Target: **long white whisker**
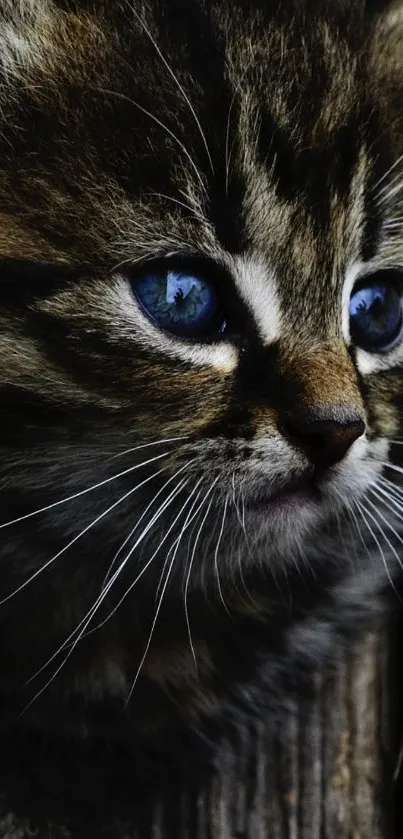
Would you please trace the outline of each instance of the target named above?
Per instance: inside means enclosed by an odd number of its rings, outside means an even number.
[[[124,0],[140,24],[156,51],[162,62],[174,81],[189,108],[197,126],[205,148],[211,169],[214,176],[214,167],[205,135],[198,117],[183,87],[167,61],[161,51],[146,24],[129,0]]]
[[[120,472],[93,485],[64,498],[22,516],[18,517],[0,525],[0,530],[21,522],[48,511],[82,496],[110,483],[143,467],[171,454],[171,450],[160,455],[130,467]]]
[[[391,463],[380,461],[379,460],[380,465],[393,471],[398,473],[399,474],[403,475],[403,468]]]
[[[89,610],[65,641],[40,668],[30,678],[27,683],[33,681],[60,653],[69,643],[77,635],[68,653],[64,659],[50,679],[36,696],[33,701],[45,690],[61,670],[84,634],[86,629],[133,553],[145,536],[172,501],[182,490],[189,480],[184,478],[164,502],[144,529],[129,553],[122,562]],[[145,573],[158,552],[159,547],[138,574],[133,582],[107,617],[94,628],[87,635],[91,634],[102,627],[116,612],[129,593]]]
[[[170,477],[156,494],[147,506],[126,538],[115,554],[107,573],[104,578],[102,585],[103,589],[108,581],[108,580],[116,561],[149,511],[159,497],[168,486],[184,471],[188,469],[191,464],[195,462],[196,458],[189,461]]]
[[[384,226],[384,230],[387,232],[394,231],[402,229],[403,224],[403,220],[393,220],[395,221],[390,221],[385,223]]]
[[[353,506],[354,502],[347,502],[346,507],[350,515],[357,532],[360,540],[368,555],[370,556],[370,552],[367,544],[363,536],[362,531],[359,525],[357,517]]]
[[[245,527],[244,508],[243,511],[243,515],[241,516],[236,496],[235,479],[235,470],[232,475],[232,486],[233,492],[232,501],[236,512],[237,518],[244,536],[247,549],[250,551],[250,547]],[[246,585],[243,573],[242,561],[239,549],[237,553],[238,559],[238,567],[240,579],[245,592],[249,600],[254,603],[253,599]]]
[[[350,559],[350,546],[346,542],[345,534],[342,525],[340,514],[340,510],[335,510],[335,516],[341,544],[343,548],[348,554]],[[343,498],[342,494],[335,488],[336,493],[338,497],[344,505],[347,512],[351,513],[351,506],[348,500]],[[343,525],[347,522],[343,521]]]
[[[367,497],[366,500],[369,505],[374,509],[376,513],[381,519],[387,527],[393,534],[399,542],[399,543],[403,545],[403,540],[402,538],[388,520],[380,511],[376,505]],[[384,499],[373,490],[370,490],[372,494],[379,499],[396,515],[396,512],[388,504]],[[402,561],[396,551],[391,544],[384,533],[384,537],[390,545],[398,561],[399,565],[403,571],[403,565]]]
[[[403,498],[398,498],[394,495],[388,490],[383,489],[381,485],[378,482],[376,485],[377,490],[373,489],[371,490],[373,494],[379,498],[395,515],[397,515],[396,510],[401,513],[403,513]]]
[[[403,483],[400,483],[400,477],[391,476],[394,479],[390,480],[383,475],[378,478],[378,482],[384,485],[389,487],[393,490],[398,494],[403,493]]]
[[[161,545],[164,544],[167,538],[170,534],[186,508],[196,493],[196,498],[192,503],[187,513],[187,517],[185,523],[186,524],[190,517],[197,503],[199,497],[198,488],[203,481],[203,477],[201,477],[193,488],[191,492],[162,540]],[[175,540],[168,551],[162,568],[159,582],[156,591],[156,595],[155,599],[157,600],[164,575],[165,569],[168,565],[170,553],[176,544]],[[194,515],[190,520],[189,525],[194,519]]]
[[[182,141],[172,132],[170,128],[157,117],[133,99],[121,92],[99,87],[95,89],[102,94],[113,96],[127,102],[149,117],[164,130],[165,130],[182,150],[192,167],[204,192],[206,191],[202,177],[197,167]]]
[[[394,497],[398,500],[403,500],[403,486],[401,486],[384,478],[379,478],[376,485],[382,485],[387,491],[390,495]]]
[[[205,502],[204,498],[195,513],[191,514],[197,502],[200,494],[199,492],[190,510],[188,511],[187,516],[180,533],[170,550],[174,548],[171,561],[166,575],[165,580],[157,606],[155,615],[145,650],[139,665],[129,694],[125,704],[127,705],[135,688],[137,682],[142,668],[150,647],[153,636],[166,589],[168,584],[176,557],[183,535],[199,512]],[[194,491],[197,490],[195,486]]]
[[[184,595],[184,604],[186,621],[188,632],[190,645],[195,666],[196,678],[198,675],[198,666],[192,639],[189,615],[187,600],[190,578],[197,547],[200,537],[203,528],[211,508],[213,500],[212,496],[195,538],[186,579]],[[219,479],[218,475],[217,477],[211,486],[203,501],[203,505],[205,504],[209,496],[212,492]]]
[[[378,199],[379,203],[383,203],[384,204],[388,202],[398,194],[402,190],[403,186],[403,179],[401,179],[395,185],[390,187],[389,191],[381,190]],[[393,181],[397,181],[396,177]]]
[[[376,182],[373,187],[373,190],[376,190],[389,176],[396,167],[401,163],[403,163],[403,154],[396,159],[396,160],[380,178]]]
[[[189,204],[174,197],[163,193],[158,193],[154,192],[150,195],[162,198],[183,208],[189,211],[190,213],[196,220],[205,224],[205,220],[202,214]]]
[[[233,489],[232,497],[233,505],[235,509],[239,524],[240,524],[242,530],[244,531],[244,521],[240,513],[236,497],[235,476],[235,472],[233,472],[232,477],[232,491]],[[245,539],[246,537],[246,532],[245,534]]]
[[[164,471],[161,469],[149,476],[133,488],[128,491],[99,515],[67,544],[50,559],[47,561],[26,580],[12,592],[4,598],[0,600],[0,606],[4,604],[24,589],[35,579],[49,567],[88,532],[94,527],[107,515],[114,509],[122,503],[139,489]],[[154,459],[156,460],[164,456],[162,455]]]
[[[151,529],[167,508],[182,491],[188,483],[190,479],[183,479],[175,489],[170,494],[157,511],[123,561],[105,588],[101,593],[100,598],[100,602],[96,604],[92,612],[91,619],[114,583],[117,578],[127,564],[133,553],[145,536]],[[190,495],[182,507],[180,512],[171,525],[158,546],[139,573],[128,587],[115,606],[102,621],[87,634],[91,634],[98,630],[108,622],[118,610],[138,582],[143,576],[154,560],[168,537],[191,497]]]
[[[214,559],[214,565],[217,582],[218,590],[221,601],[228,615],[232,618],[231,614],[224,599],[221,584],[219,572],[218,561],[218,555],[221,542],[223,534],[225,524],[225,520],[228,506],[229,499],[227,495],[224,505],[223,513],[220,530],[215,550]]]
[[[238,92],[239,91],[235,90],[233,95],[231,101],[228,112],[226,131],[225,146],[225,171],[226,175],[225,186],[226,194],[228,197],[229,179],[230,158],[229,149],[229,138],[231,118],[232,109]]]
[[[377,537],[364,514],[365,513],[369,516],[394,552],[396,553],[374,515],[363,505],[362,500],[361,502],[355,501],[356,505],[360,511],[364,522],[377,546],[381,556],[383,564],[384,565],[389,582],[393,590],[397,595],[400,601],[400,598],[391,575],[383,549]]]
[[[378,189],[377,198],[378,201],[382,201],[384,197],[392,190],[396,184],[401,183],[402,179],[402,172],[397,172],[390,181],[383,186],[379,191]]]
[[[367,515],[369,515],[372,520],[376,525],[378,529],[381,533],[384,539],[396,558],[398,563],[401,568],[402,566],[401,561],[397,552],[395,548],[389,539],[376,518],[368,509],[362,505],[362,502],[360,502]],[[398,599],[400,603],[401,601],[400,595],[397,590],[393,580],[390,573],[386,560],[383,554],[383,560],[384,564],[390,584]],[[371,504],[377,514],[380,514],[375,505]],[[366,501],[369,501],[368,497]]]
[[[116,459],[137,451],[144,448],[178,441],[188,439],[188,436],[179,436],[177,437],[167,438],[159,440],[156,440],[146,444],[143,444],[133,447],[127,449],[122,452],[119,452],[111,456],[110,460]]]
[[[156,611],[149,635],[145,650],[139,665],[129,693],[125,705],[128,704],[135,688],[142,668],[150,647],[163,600],[168,584],[175,560],[183,534],[193,519],[188,520],[191,511],[190,511],[179,535],[176,541],[175,549],[173,552],[172,557],[166,576],[159,600],[157,604]]]

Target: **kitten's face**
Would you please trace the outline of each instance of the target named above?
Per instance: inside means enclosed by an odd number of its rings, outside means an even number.
[[[232,597],[239,560],[244,574],[260,565],[272,574],[317,547],[318,534],[350,505],[356,518],[362,503],[371,516],[376,497],[368,495],[388,458],[389,440],[401,434],[398,402],[401,390],[403,261],[400,164],[390,170],[400,154],[396,88],[390,83],[388,55],[379,60],[375,21],[358,3],[319,8],[316,19],[286,1],[276,19],[263,3],[164,2],[92,4],[36,1],[2,7],[0,26],[2,72],[0,160],[0,343],[2,520],[16,519],[44,506],[50,508],[0,532],[4,597],[22,587],[4,606],[9,621],[19,598],[39,610],[45,588],[50,652],[72,632],[95,602],[107,571],[112,605],[137,578],[155,610],[155,590],[178,602],[202,589]]]

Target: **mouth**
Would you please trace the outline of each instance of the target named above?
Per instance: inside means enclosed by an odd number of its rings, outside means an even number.
[[[252,510],[264,510],[268,512],[273,511],[296,509],[311,503],[319,504],[322,499],[322,494],[316,479],[310,472],[309,476],[304,476],[294,480],[289,481],[274,492],[261,493],[246,501],[247,507]]]

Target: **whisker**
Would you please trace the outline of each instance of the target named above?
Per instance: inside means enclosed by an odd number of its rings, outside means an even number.
[[[233,472],[232,477],[232,500],[234,508],[236,512],[237,518],[241,528],[244,532],[246,540],[246,534],[244,526],[244,520],[241,516],[236,496],[235,477],[235,472]]]
[[[383,227],[386,232],[399,230],[402,228],[403,224],[403,220],[393,220],[395,221],[390,221],[385,223]]]
[[[342,525],[340,510],[336,510],[335,513],[336,520],[338,532],[339,533],[340,543],[350,558],[350,546],[346,540],[345,534]],[[348,500],[344,498],[337,488],[335,488],[336,493],[338,497],[344,506],[345,507],[345,511],[351,514],[351,506]],[[347,523],[343,520],[343,525]],[[348,521],[347,524],[351,524]],[[350,528],[349,526],[350,534],[351,532]]]
[[[158,603],[154,619],[144,654],[141,660],[129,694],[125,704],[127,705],[133,692],[150,646],[166,589],[176,557],[182,539],[185,532],[198,514],[205,501],[205,497],[192,516],[192,512],[200,495],[200,491],[187,514],[186,518],[181,531],[179,535],[171,547],[168,553],[168,558],[173,549],[172,558],[168,570]],[[164,573],[164,569],[162,570],[160,584]],[[196,491],[196,486],[193,492]]]
[[[379,482],[388,486],[393,490],[394,490],[398,493],[403,493],[403,481],[401,484],[402,479],[393,475],[391,480],[382,475],[378,478],[378,482]]]
[[[122,562],[96,600],[84,617],[73,631],[58,649],[30,678],[27,683],[28,684],[36,678],[60,653],[70,642],[75,635],[77,635],[68,653],[64,659],[50,679],[36,696],[33,701],[46,689],[61,670],[73,652],[80,639],[93,633],[105,625],[108,620],[114,615],[135,585],[139,581],[153,561],[161,545],[159,547],[138,574],[135,579],[116,605],[102,622],[101,622],[89,632],[84,635],[86,629],[125,566],[129,560],[131,555],[138,546],[144,537],[169,505],[184,487],[189,479],[183,479],[179,486],[175,487],[176,492],[171,494],[160,507],[151,520],[144,529],[129,553]]]
[[[144,653],[142,657],[125,704],[127,706],[133,693],[145,660],[148,654],[161,608],[163,600],[174,564],[179,547],[183,534],[193,519],[188,520],[191,511],[190,511],[183,526],[180,534],[176,541],[175,548],[173,552],[172,557],[166,576],[164,584],[162,588],[160,597],[158,601],[154,618]],[[197,512],[193,515],[197,515],[198,509]]]
[[[143,575],[157,555],[163,545],[166,541],[180,517],[196,491],[196,485],[186,500],[180,511],[170,526],[157,548],[140,573],[130,585],[124,594],[114,608],[103,621],[91,630],[91,634],[102,627],[116,612],[139,580]],[[136,544],[125,559],[123,564],[126,564],[134,549],[139,544],[143,537],[143,533],[136,543]],[[184,482],[181,482],[180,488],[174,497],[188,484],[188,479]],[[158,518],[166,510],[166,503],[163,508],[158,510]],[[117,573],[115,571],[114,580],[122,569],[121,565]],[[199,495],[188,513],[190,515]],[[108,591],[114,581],[111,580],[108,584]],[[156,516],[150,524],[155,524]],[[188,524],[192,522],[194,517],[192,517]],[[163,570],[166,567],[164,562]],[[146,530],[150,529],[148,525]]]
[[[198,678],[198,666],[192,639],[190,623],[187,600],[190,578],[198,542],[203,528],[211,508],[213,500],[212,496],[194,541],[192,552],[187,575],[184,594],[184,602],[185,614],[191,650],[194,661],[196,674],[196,678]],[[209,496],[212,492],[219,479],[218,475],[203,500],[203,505],[205,504]]]
[[[233,492],[232,501],[236,512],[237,518],[244,536],[247,549],[250,553],[250,547],[248,538],[246,532],[245,525],[244,508],[243,511],[243,515],[241,516],[236,496],[235,479],[235,470],[232,475],[232,486]],[[239,576],[244,590],[250,602],[254,605],[256,605],[246,585],[243,573],[243,565],[239,550],[237,551]]]
[[[393,534],[399,543],[403,545],[403,540],[402,538],[393,526],[388,520],[380,511],[376,505],[367,497],[366,500],[371,507],[375,510],[377,514],[388,528]],[[371,494],[373,494],[379,500],[384,503],[386,507],[392,511],[396,517],[396,513],[392,506],[386,501],[374,490],[370,490]],[[396,551],[394,550],[399,566],[403,571],[403,563]],[[384,535],[386,539],[386,534],[384,534]]]
[[[231,155],[229,149],[229,138],[231,118],[232,110],[238,91],[236,88],[232,97],[229,108],[228,112],[227,121],[225,143],[225,188],[226,194],[228,197],[229,181],[229,172],[231,159]]]
[[[403,163],[403,155],[402,153],[387,170],[375,183],[372,189],[375,190],[385,181],[396,167],[401,163]]]
[[[115,91],[105,88],[99,87],[94,90],[107,95],[113,96],[132,105],[151,119],[163,129],[175,142],[181,149],[185,155],[193,169],[205,194],[206,188],[199,170],[185,146],[183,142],[172,132],[170,128],[157,117],[132,98],[119,91]]]
[[[403,475],[403,468],[391,463],[380,461],[378,463],[384,467]]]
[[[165,457],[172,454],[172,451],[167,451],[162,454],[130,467],[112,476],[101,481],[96,484],[79,491],[71,495],[22,516],[18,517],[0,525],[0,530],[29,519],[40,514],[48,511],[58,506],[62,505],[91,492],[141,468]]]
[[[384,539],[393,553],[400,567],[403,568],[401,560],[394,546],[379,523],[374,515],[365,507],[366,512],[376,524],[378,528],[382,534]],[[367,498],[366,500],[375,511],[381,518],[385,523],[393,532],[397,536],[396,530],[395,532],[393,528],[394,527],[390,527],[388,522],[380,513],[377,507]],[[395,592],[400,602],[400,596],[389,573],[388,572],[388,577],[393,589]]]
[[[220,530],[216,545],[214,557],[214,565],[218,588],[219,595],[222,603],[227,613],[231,619],[233,619],[231,614],[224,599],[221,584],[219,572],[218,561],[218,554],[223,534],[225,522],[229,499],[228,494],[227,496],[224,505],[223,513]]]
[[[402,182],[403,178],[402,177],[402,172],[397,172],[390,181],[386,184],[378,191],[377,196],[378,201],[383,201],[383,196],[387,195],[390,191],[394,189],[395,185]]]
[[[194,458],[189,461],[170,477],[156,494],[147,506],[126,538],[115,554],[107,573],[104,578],[102,585],[102,589],[106,585],[113,568],[119,556],[126,546],[135,532],[138,528],[140,524],[156,501],[166,488],[170,484],[184,471],[188,469],[191,464],[198,458]]]
[[[205,220],[202,214],[189,204],[174,197],[163,193],[157,192],[148,193],[152,196],[162,198],[183,208],[189,211],[196,220],[205,224]]]
[[[363,520],[377,546],[381,556],[389,582],[393,590],[400,601],[400,598],[391,575],[383,549],[378,539],[366,518],[365,513],[370,516],[371,519],[380,531],[386,541],[392,549],[395,554],[396,552],[386,536],[375,517],[371,513],[363,504],[362,502],[355,501],[356,505],[360,511]]]
[[[0,600],[0,606],[4,604],[24,589],[35,579],[49,567],[67,551],[71,547],[75,544],[88,532],[94,527],[107,515],[114,509],[122,503],[139,489],[146,484],[162,473],[163,469],[161,469],[149,476],[133,488],[132,488],[100,514],[67,544],[50,559],[47,561],[26,580],[12,592],[4,598]]]
[[[374,488],[371,490],[375,496],[376,496],[397,516],[396,510],[403,514],[403,499],[401,496],[400,498],[393,494],[388,490],[383,489],[381,485],[378,482],[376,485],[377,489],[376,491]]]
[[[212,172],[214,176],[214,169],[211,156],[205,135],[198,117],[182,85],[162,53],[146,24],[129,0],[125,0],[126,4],[138,21],[152,44],[161,60],[178,88],[190,110],[197,126],[204,145]]]
[[[347,502],[344,500],[346,504],[346,509],[350,515],[357,532],[360,540],[368,555],[370,557],[370,552],[367,544],[363,536],[362,531],[359,525],[358,521],[353,504],[355,503]],[[355,544],[354,539],[352,544]]]
[[[178,441],[188,439],[188,436],[179,436],[177,437],[167,438],[150,442],[151,443],[143,444],[130,448],[118,453],[111,456],[110,460],[113,460],[122,457],[139,450],[144,448]]]
[[[386,188],[380,191],[378,198],[379,204],[383,203],[384,204],[389,202],[393,198],[402,190],[403,186],[403,178],[393,186],[390,187],[389,191],[386,191]],[[394,177],[393,182],[394,182],[398,179]]]
[[[380,519],[385,523],[387,528],[392,531],[392,532],[400,544],[403,545],[403,539],[387,518],[381,512],[377,506],[371,499],[367,497],[366,500],[371,507],[375,510]],[[371,488],[370,493],[372,495],[384,504],[393,514],[393,515],[397,517],[396,511],[392,505],[382,497],[379,490],[377,491]],[[403,571],[403,565],[400,559],[398,564],[401,565]],[[400,520],[403,517],[399,516]]]
[[[188,505],[188,504],[194,496],[203,480],[202,476],[197,482],[178,514],[165,536],[161,545],[166,541],[166,539],[172,531],[175,525]],[[156,601],[158,597],[164,573],[169,561],[170,552],[176,543],[175,539],[173,544],[169,550],[165,559],[162,569],[159,582],[156,591]],[[196,498],[191,505],[190,509],[187,514],[187,522],[197,503],[200,493],[197,493]],[[195,516],[190,519],[189,525],[194,520]]]

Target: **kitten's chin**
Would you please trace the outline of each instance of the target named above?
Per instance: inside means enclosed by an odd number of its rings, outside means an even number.
[[[328,516],[325,511],[326,505],[322,502],[320,490],[311,487],[302,487],[292,490],[282,491],[270,496],[262,495],[245,504],[247,516],[251,522],[258,541],[263,540],[265,547],[265,552],[273,550],[275,554],[286,552],[295,542],[299,545],[307,539],[324,523]]]
[[[265,522],[268,530],[276,530],[290,527],[290,524],[299,522],[303,525],[306,524],[311,525],[316,523],[321,516],[323,509],[323,498],[321,490],[313,476],[312,471],[303,475],[295,478],[275,489],[264,489],[245,499],[245,507],[249,513]]]
[[[295,482],[275,492],[259,492],[245,500],[245,511],[253,525],[258,540],[264,540],[266,548],[271,548],[276,553],[286,551],[295,543],[299,546],[306,543],[311,544],[312,537],[334,520],[338,515],[342,515],[349,503],[365,494],[367,487],[351,477],[349,491],[346,487],[350,483],[345,475],[343,482],[334,477],[318,483],[313,480]]]
[[[245,502],[248,509],[257,512],[262,511],[269,515],[281,512],[293,511],[297,512],[308,506],[316,505],[320,505],[322,498],[322,494],[319,488],[313,481],[304,479],[304,480],[295,481],[287,486],[273,493],[262,493],[256,497],[250,499]]]

